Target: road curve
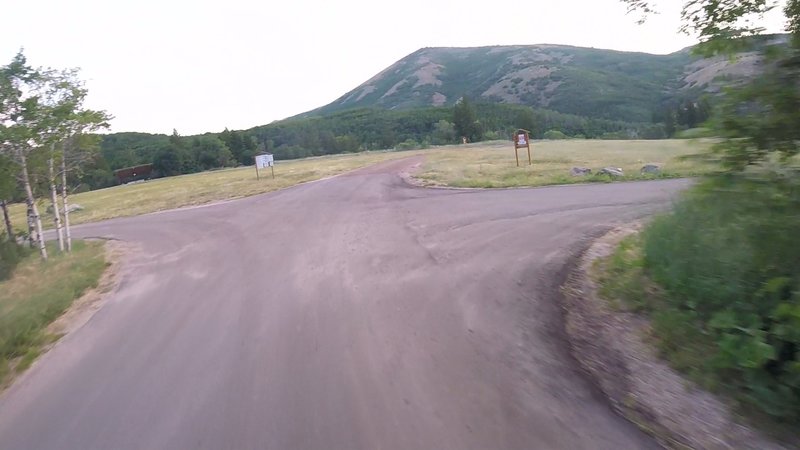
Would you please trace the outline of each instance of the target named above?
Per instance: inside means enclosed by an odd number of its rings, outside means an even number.
[[[32,449],[614,449],[659,448],[650,439],[614,413],[581,374],[566,345],[557,295],[567,263],[596,235],[610,227],[664,209],[687,180],[502,190],[450,190],[415,188],[404,183],[398,173],[417,161],[411,158],[272,193],[210,206],[152,214],[76,227],[78,236],[118,238],[136,246],[123,263],[118,287],[88,324],[66,337],[0,398],[0,449]]]

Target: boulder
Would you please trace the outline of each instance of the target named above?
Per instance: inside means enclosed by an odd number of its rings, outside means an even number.
[[[80,211],[84,209],[81,205],[77,204],[69,204],[69,208],[68,206],[69,213],[74,213],[72,212]],[[53,209],[52,205],[48,205],[47,209],[46,210],[48,214],[52,214],[53,213]]]
[[[591,174],[592,173],[592,169],[583,167],[573,167],[570,172],[571,176],[575,177],[586,176]]]
[[[612,178],[625,176],[624,175],[623,169],[619,168],[609,167],[605,167],[598,172],[598,174],[605,174],[611,176]]]
[[[659,174],[661,173],[661,169],[659,165],[651,164],[647,164],[641,168],[641,173],[644,174]]]

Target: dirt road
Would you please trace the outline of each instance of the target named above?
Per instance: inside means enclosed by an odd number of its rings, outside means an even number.
[[[0,399],[0,449],[32,449],[613,449],[658,448],[650,439],[613,412],[579,372],[564,340],[558,296],[566,265],[598,232],[664,208],[687,180],[491,191],[422,189],[406,185],[397,173],[415,161],[406,160],[377,166],[335,178],[223,204],[109,221],[80,227],[75,234],[126,240],[137,248],[122,266],[119,287],[88,324],[62,340]]]

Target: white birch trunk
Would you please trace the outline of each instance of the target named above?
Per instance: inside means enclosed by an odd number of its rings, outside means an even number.
[[[53,210],[54,224],[55,224],[58,241],[59,251],[64,252],[64,239],[60,216],[56,182],[56,177],[54,167],[54,144],[51,144],[51,154],[48,162],[49,164],[49,172],[51,200]]]
[[[29,199],[26,196],[26,219],[28,231],[27,238],[30,248],[35,248],[35,243],[38,242],[36,237],[36,233],[33,216],[33,210]]]
[[[67,252],[71,252],[72,247],[71,244],[71,235],[69,217],[69,208],[67,186],[66,157],[67,146],[66,143],[63,151],[61,163],[61,189],[64,218],[64,225],[66,249]]]
[[[27,160],[24,154],[20,151],[19,159],[25,192],[29,203],[32,209],[32,214],[37,234],[36,239],[42,259],[47,260],[48,257],[42,230],[42,224],[41,220],[32,190],[27,165]]]

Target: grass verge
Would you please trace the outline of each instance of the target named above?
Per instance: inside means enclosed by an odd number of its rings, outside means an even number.
[[[787,408],[791,408],[791,394],[786,394],[788,404],[779,409],[758,394],[763,395],[747,376],[742,376],[735,367],[720,364],[726,357],[727,348],[720,345],[720,336],[714,325],[702,320],[693,310],[676,305],[673,294],[656,281],[650,271],[645,253],[647,245],[646,230],[644,236],[638,233],[625,238],[611,255],[597,260],[592,269],[593,277],[599,286],[598,293],[616,311],[633,312],[648,318],[650,325],[649,332],[643,337],[669,365],[706,390],[721,395],[741,419],[792,448],[796,448],[796,438],[800,425]],[[736,350],[738,355],[745,356],[749,353],[746,346],[741,345]]]
[[[271,179],[269,171],[261,170],[261,179],[257,180],[254,166],[228,169],[158,179],[82,193],[71,196],[71,203],[79,205],[84,209],[70,214],[71,224],[78,224],[125,216],[131,216],[164,210],[260,194],[331,176],[380,162],[407,157],[413,154],[408,152],[365,152],[356,154],[336,155],[277,162],[275,168],[275,178]],[[25,207],[21,203],[10,207],[13,224],[18,231],[25,228]],[[45,227],[53,227],[50,215],[45,213],[48,202],[42,201],[41,210]]]
[[[672,367],[688,375],[693,381],[706,388],[713,388],[717,386],[716,378],[708,371],[704,362],[714,350],[713,340],[703,332],[696,322],[684,312],[671,307],[664,290],[650,278],[646,270],[643,251],[642,236],[637,233],[622,240],[616,250],[607,258],[597,260],[593,269],[599,285],[599,293],[614,309],[645,314],[651,319],[653,334],[647,338],[658,350],[661,356],[668,361]]]
[[[0,386],[5,386],[15,375],[27,369],[46,345],[57,340],[60,336],[50,334],[46,331],[48,325],[66,311],[68,307],[88,289],[96,286],[107,265],[105,258],[103,243],[76,241],[73,245],[73,251],[68,254],[58,254],[54,250],[48,262],[41,262],[37,253],[32,253],[22,260],[8,280],[0,282]]]
[[[520,167],[516,167],[512,143],[503,141],[441,148],[426,153],[426,163],[416,177],[429,185],[484,188],[534,186],[590,182],[609,182],[613,180],[606,175],[593,175],[585,177],[574,177],[569,174],[572,167],[587,167],[596,172],[604,167],[620,167],[626,174],[618,180],[635,180],[659,178],[692,177],[712,172],[716,167],[692,156],[706,152],[711,145],[711,141],[665,140],[639,141],[573,140],[532,142],[533,165],[528,167],[526,150],[520,150]],[[659,164],[663,172],[657,175],[641,174],[640,170],[646,164]]]

